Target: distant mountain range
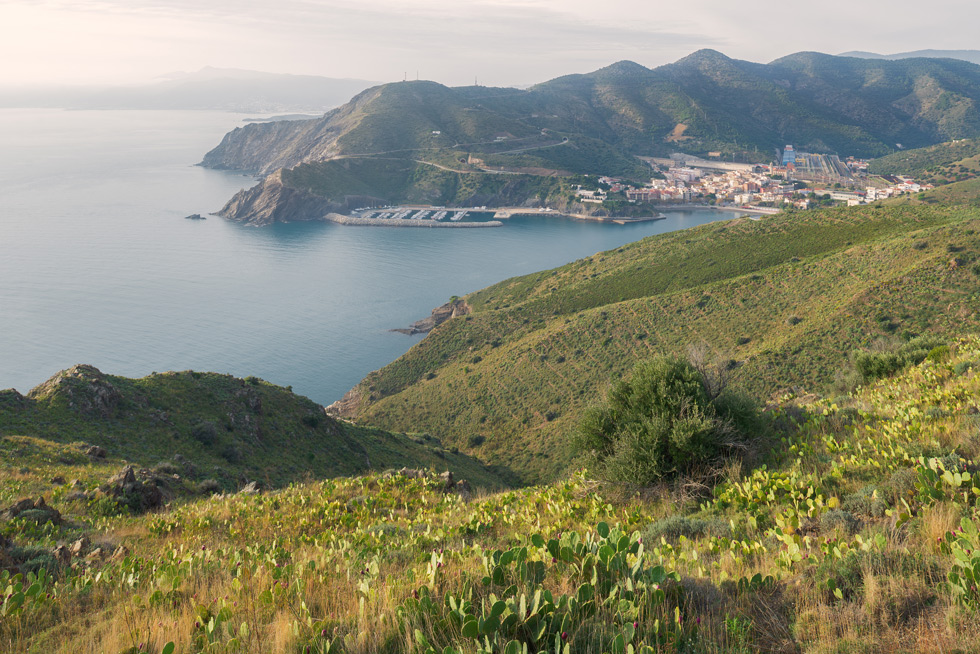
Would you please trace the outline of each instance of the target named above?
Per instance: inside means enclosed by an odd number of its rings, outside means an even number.
[[[269,73],[245,70],[208,67],[196,72],[170,74],[166,79],[145,85],[108,87],[54,87],[30,89],[0,88],[0,107],[52,107],[76,109],[222,110],[245,113],[298,112],[322,113],[347,101],[354,95],[376,83],[364,80]]]
[[[240,193],[222,212],[226,217],[254,224],[311,218],[364,203],[412,201],[451,205],[512,203],[532,199],[549,203],[559,200],[562,190],[539,180],[579,174],[606,174],[638,179],[648,178],[651,172],[634,155],[662,155],[676,151],[748,161],[769,162],[778,148],[789,142],[806,151],[874,156],[959,138],[980,136],[980,65],[947,59],[873,60],[803,52],[765,64],[734,60],[714,50],[701,50],[675,63],[652,69],[625,60],[591,73],[565,76],[523,90],[474,86],[451,88],[432,82],[399,82],[370,88],[317,120],[251,125],[232,131],[203,160],[204,166],[242,170],[269,177],[257,187]]]
[[[893,60],[897,60],[913,58],[944,58],[957,59],[977,64],[980,64],[980,50],[943,50],[927,49],[922,50],[884,55],[876,53],[860,51],[855,51],[843,53],[838,56],[847,57],[854,57],[870,59]]]

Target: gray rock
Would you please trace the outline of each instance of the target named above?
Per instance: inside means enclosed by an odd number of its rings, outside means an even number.
[[[107,456],[107,451],[103,448],[99,446],[91,446],[85,453],[90,457],[96,459],[105,459]]]
[[[52,552],[52,554],[57,561],[63,565],[67,565],[71,559],[71,554],[68,548],[63,545],[58,545]]]
[[[8,519],[17,518],[32,520],[40,524],[50,522],[57,525],[62,524],[62,518],[60,512],[46,504],[43,497],[40,497],[35,500],[27,499],[23,499],[16,502],[3,513],[3,517]]]
[[[158,476],[146,470],[140,470],[138,478],[135,468],[127,465],[124,469],[109,479],[107,484],[99,488],[101,492],[130,507],[133,511],[140,513],[161,507],[173,496],[168,487],[166,478]]]
[[[88,538],[83,536],[75,541],[69,548],[69,553],[73,556],[79,556],[83,552],[89,548],[90,542]]]

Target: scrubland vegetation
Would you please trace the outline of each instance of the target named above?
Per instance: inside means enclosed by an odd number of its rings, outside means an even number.
[[[594,481],[587,469],[545,486],[464,497],[433,476],[377,475],[302,483],[259,495],[223,495],[176,503],[164,512],[137,515],[70,504],[57,490],[47,496],[65,515],[61,525],[22,516],[2,522],[5,542],[0,637],[4,651],[69,652],[722,652],[786,651],[835,652],[972,651],[980,630],[979,466],[980,422],[978,415],[980,337],[949,340],[918,363],[833,399],[786,394],[769,404],[760,418],[771,435],[752,456],[726,456],[713,480],[681,471],[652,485]],[[60,452],[26,438],[15,442],[19,460],[40,465]],[[57,542],[84,537],[91,541],[79,555],[60,563],[48,554]],[[69,473],[98,478],[105,471],[87,462],[56,463]],[[4,487],[28,475],[3,466]]]

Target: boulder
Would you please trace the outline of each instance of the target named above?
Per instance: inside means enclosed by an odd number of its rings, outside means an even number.
[[[67,565],[71,559],[71,554],[68,548],[64,545],[58,545],[52,552],[53,557],[62,565]]]
[[[107,484],[100,487],[100,491],[118,502],[127,506],[136,513],[141,513],[161,507],[173,496],[168,487],[166,478],[154,474],[147,470],[140,470],[138,476],[134,466],[126,466],[124,469],[109,479]]]
[[[86,454],[90,457],[96,459],[105,459],[107,456],[107,451],[103,448],[99,446],[91,446],[86,450]]]
[[[470,499],[472,495],[472,489],[470,485],[467,480],[460,480],[454,485],[453,492],[459,494],[466,502]]]
[[[88,538],[83,536],[77,540],[68,548],[69,552],[72,556],[78,556],[90,547],[90,542]]]
[[[262,405],[261,396],[252,388],[247,386],[236,392],[236,397],[240,399],[248,410],[257,414],[262,414]]]
[[[7,519],[18,518],[31,520],[40,524],[50,522],[57,525],[62,524],[62,518],[60,512],[46,504],[43,497],[40,497],[35,500],[27,499],[23,499],[16,502],[3,513],[3,517]]]
[[[52,484],[61,486],[66,484],[66,479],[62,476],[58,475],[50,478],[50,483]]]

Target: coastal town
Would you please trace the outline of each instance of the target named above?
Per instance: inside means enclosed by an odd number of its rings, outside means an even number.
[[[869,160],[859,158],[797,151],[791,144],[775,152],[777,159],[767,164],[722,161],[719,153],[708,153],[707,158],[677,152],[665,158],[638,157],[650,166],[651,178],[645,183],[604,175],[583,175],[572,186],[572,194],[561,210],[551,206],[469,207],[450,207],[421,204],[358,208],[347,214],[330,213],[324,218],[337,224],[419,227],[496,227],[512,216],[560,216],[577,219],[619,223],[640,222],[664,218],[661,210],[708,207],[760,215],[838,205],[855,206],[932,189],[933,185],[902,175],[880,175],[869,172]]]
[[[670,206],[695,204],[754,210],[760,213],[772,213],[788,208],[805,209],[832,204],[855,206],[909,193],[915,193],[933,188],[932,184],[922,184],[909,177],[889,175],[877,176],[868,173],[868,161],[852,157],[842,160],[837,155],[814,154],[796,151],[792,145],[785,145],[778,163],[762,164],[746,164],[721,161],[716,158],[707,159],[678,153],[668,158],[643,158],[653,168],[654,176],[642,187],[614,177],[599,177],[593,189],[581,184],[576,191],[577,200],[585,204],[601,204],[618,196],[632,203],[648,203],[658,206]]]

